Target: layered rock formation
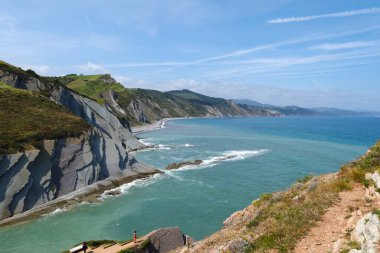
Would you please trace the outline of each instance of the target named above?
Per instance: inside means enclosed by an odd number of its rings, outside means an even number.
[[[202,164],[204,162],[201,160],[196,160],[192,161],[187,161],[179,163],[173,163],[167,166],[166,169],[167,170],[173,170],[181,168],[185,166],[198,165]]]
[[[90,99],[76,93],[64,86],[42,80],[21,70],[5,69],[0,69],[0,81],[17,88],[40,92],[55,102],[65,107],[74,114],[79,116],[92,126],[89,130],[76,138],[64,138],[52,140],[42,140],[39,148],[32,149],[21,153],[0,155],[0,220],[22,212],[41,204],[47,202],[101,180],[111,177],[126,177],[137,173],[131,169],[131,164],[137,162],[127,151],[144,147],[131,133],[127,122],[119,119],[113,112],[113,108],[105,107]],[[152,168],[148,168],[153,173],[157,171]],[[117,108],[117,102],[112,106]]]

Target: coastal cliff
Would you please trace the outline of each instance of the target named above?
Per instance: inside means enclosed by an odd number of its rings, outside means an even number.
[[[0,154],[0,220],[25,211],[97,182],[111,177],[115,178],[126,177],[137,174],[131,167],[138,162],[127,151],[144,147],[130,131],[127,121],[120,120],[111,109],[101,105],[91,99],[82,96],[62,85],[43,78],[39,78],[36,74],[2,63],[0,67],[0,81],[14,88],[10,97],[26,96],[30,100],[37,99],[47,105],[42,109],[38,107],[35,112],[37,116],[35,120],[42,120],[59,110],[54,104],[58,104],[87,123],[89,127],[78,130],[74,136],[68,134],[71,130],[69,125],[67,131],[63,131],[51,139],[47,139],[49,128],[48,123],[43,125],[45,132],[39,132],[34,142],[19,150],[9,150]],[[11,115],[14,120],[22,120],[21,113],[23,109],[21,108]],[[146,174],[152,174],[159,171],[146,165]],[[27,90],[31,94],[22,94],[19,89]],[[28,121],[25,126],[26,127],[34,121]],[[28,142],[24,139],[20,139],[21,143]],[[10,98],[4,98],[6,104]],[[26,122],[17,122],[20,126]],[[8,92],[9,88],[4,87]]]
[[[126,119],[132,125],[150,124],[163,118],[190,117],[242,117],[265,116],[280,116],[282,115],[274,110],[239,105],[231,100],[206,96],[189,90],[179,90],[164,92],[146,89],[125,88],[108,75],[99,75],[87,76],[69,75],[55,78],[56,81],[74,90],[82,95],[87,96],[111,109],[120,118]]]

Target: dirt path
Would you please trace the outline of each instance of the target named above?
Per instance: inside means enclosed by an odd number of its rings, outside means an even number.
[[[295,253],[325,253],[329,252],[336,253],[344,249],[346,244],[350,241],[350,234],[359,219],[365,214],[372,211],[375,207],[377,210],[380,206],[380,202],[379,197],[375,197],[371,200],[369,200],[368,196],[369,190],[360,185],[355,185],[353,190],[340,193],[340,199],[338,203],[331,207],[330,207],[321,220],[311,230],[303,239],[299,241],[295,249]]]
[[[133,247],[137,247],[149,237],[145,236],[138,239],[136,243],[132,242],[129,243],[124,245],[118,244],[113,245],[109,247],[105,248],[102,246],[99,247],[88,251],[88,253],[116,253],[124,249],[133,248]]]

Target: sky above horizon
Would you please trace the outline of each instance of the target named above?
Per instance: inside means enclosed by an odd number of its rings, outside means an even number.
[[[324,0],[245,0],[191,0],[164,0],[160,1],[146,0],[68,0],[64,1],[42,0],[2,0],[0,12],[0,59],[25,69],[30,68],[42,75],[50,75],[110,73],[126,87],[148,88],[161,90],[188,89],[212,96],[228,98],[244,98],[277,105],[297,105],[305,107],[334,107],[361,110],[380,110],[378,95],[380,91],[380,1]]]

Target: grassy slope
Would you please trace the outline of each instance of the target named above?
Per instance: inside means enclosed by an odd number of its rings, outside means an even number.
[[[33,146],[37,146],[39,141],[43,139],[53,139],[71,136],[77,136],[90,127],[80,118],[71,114],[69,111],[49,100],[45,97],[37,93],[14,88],[0,82],[0,154],[8,153],[13,153],[27,149]]]
[[[185,90],[178,90],[170,91],[167,93],[190,100],[197,103],[208,105],[216,105],[225,102],[225,100],[224,99],[211,97],[196,93],[189,90],[183,89]]]
[[[360,183],[367,187],[371,184],[365,177],[365,173],[372,173],[377,170],[380,171],[380,141],[371,148],[370,152],[361,158],[342,167],[338,174],[337,178],[319,184],[315,189],[309,190],[304,189],[308,187],[307,182],[310,178],[300,181],[298,187],[293,187],[279,196],[268,194],[263,195],[260,200],[252,204],[257,207],[258,215],[247,224],[248,233],[255,237],[246,252],[265,252],[269,250],[274,250],[277,252],[289,252],[294,248],[298,240],[302,238],[310,229],[322,216],[326,211],[328,207],[335,203],[338,198],[338,192],[352,189],[353,185]],[[297,202],[293,199],[298,196]]]
[[[169,113],[175,117],[184,116],[173,110],[173,102],[186,112],[195,116],[200,115],[205,112],[205,109],[199,105],[191,103],[184,98],[178,97],[169,93],[146,89],[125,89],[124,91],[119,93],[118,103],[119,102],[121,106],[128,104],[132,100],[144,99],[148,99],[155,102],[161,107],[169,111]]]
[[[118,83],[108,83],[98,80],[105,75],[89,75],[85,76],[69,75],[62,78],[63,80],[66,78],[65,82],[69,82],[65,85],[71,89],[81,94],[93,99],[99,103],[104,105],[104,100],[101,96],[101,93],[108,90],[112,90],[118,92],[124,91],[124,87]]]

